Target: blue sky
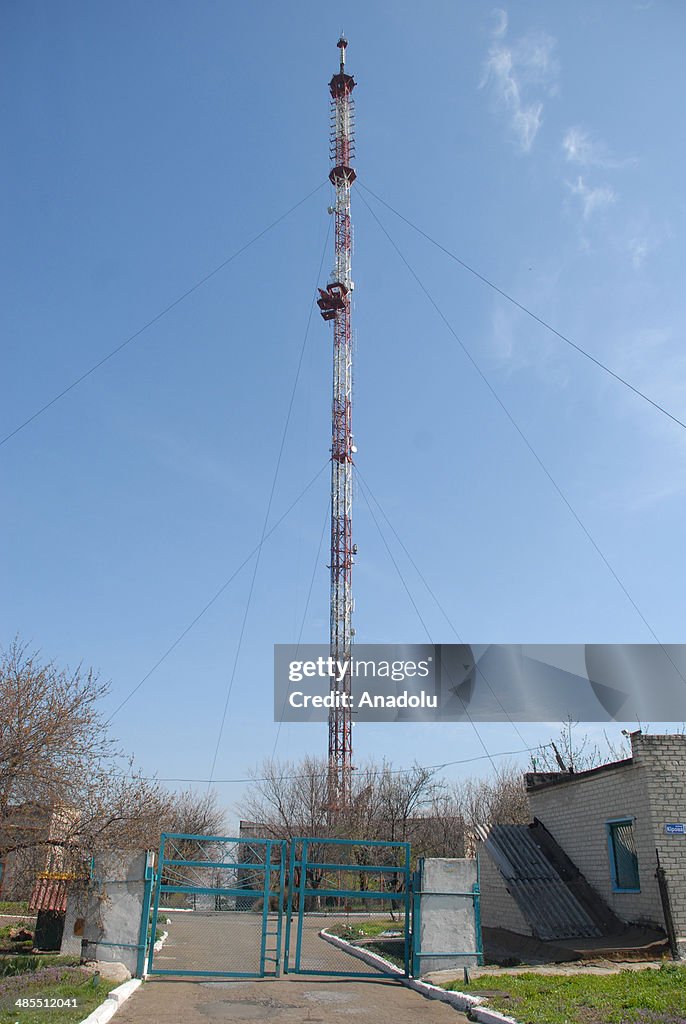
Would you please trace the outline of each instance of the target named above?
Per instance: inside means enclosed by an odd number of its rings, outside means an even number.
[[[336,66],[338,33],[348,34],[348,68],[356,76],[358,180],[490,279],[680,417],[686,415],[683,264],[683,46],[686,12],[679,2],[586,2],[570,5],[524,2],[499,9],[488,3],[347,3],[344,18],[322,4],[8,2],[2,12],[3,224],[3,436],[315,188],[328,174],[328,81]],[[650,633],[361,201],[364,195],[569,499],[661,641],[683,641],[684,518],[686,434],[439,252],[360,189],[353,195],[356,358],[354,420],[360,470],[463,638],[475,642],[651,642]],[[314,291],[327,278],[331,245],[317,279],[327,228],[328,184],[90,377],[2,446],[2,642],[18,633],[62,664],[92,663],[111,684],[110,709],[134,688],[258,542]],[[238,779],[273,749],[277,727],[271,722],[272,644],[298,638],[311,574],[316,576],[302,638],[321,642],[328,630],[326,550],[314,564],[329,493],[326,471],[263,548],[215,776]],[[208,777],[252,575],[250,563],[113,721],[116,733],[144,771],[163,777]],[[272,507],[273,522],[328,459],[331,329],[315,315],[311,323]],[[360,495],[355,513],[357,637],[368,642],[426,639]],[[434,763],[479,755],[483,747],[468,726],[357,727],[355,755]],[[278,756],[325,753],[325,728],[291,724],[280,731]],[[398,561],[435,641],[455,639],[401,552]],[[517,749],[522,742],[509,725],[481,730],[490,751]],[[523,726],[526,741],[541,742],[550,730]],[[222,785],[222,799],[235,802],[242,787]]]

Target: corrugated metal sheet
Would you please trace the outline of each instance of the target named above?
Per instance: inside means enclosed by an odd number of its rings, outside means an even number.
[[[35,883],[29,902],[28,910],[33,912],[49,910],[65,913],[67,900],[67,879],[38,878]]]
[[[537,937],[546,940],[601,936],[601,932],[560,876],[555,867],[536,843],[528,825],[496,825],[487,830],[480,827],[479,833],[488,852],[499,869],[511,894]]]

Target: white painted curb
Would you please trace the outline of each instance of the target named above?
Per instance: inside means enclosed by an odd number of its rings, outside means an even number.
[[[140,979],[131,979],[111,991],[101,1005],[99,1006],[80,1023],[83,1024],[107,1024],[116,1013],[120,1007],[139,987],[142,983]]]
[[[418,979],[405,977],[398,967],[376,954],[369,952],[323,930],[318,933],[321,938],[374,967],[395,974],[401,983],[426,997],[446,1003],[463,1012],[469,1012],[470,1018],[482,1024],[520,1024],[515,1019],[483,1006],[483,1000],[479,997],[455,991],[449,991]]]
[[[158,940],[154,943],[153,952],[159,952],[166,941],[168,937],[169,933],[166,931],[164,931]]]

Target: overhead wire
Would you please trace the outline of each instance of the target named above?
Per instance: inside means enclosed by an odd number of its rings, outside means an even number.
[[[363,486],[361,491],[369,512],[394,567],[399,577],[409,599],[426,633],[430,644],[434,645],[434,640],[405,579],[401,569],[382,531]],[[461,695],[457,692],[457,688],[452,686],[453,694],[460,700],[465,715],[486,755],[491,761],[491,766],[495,771],[495,765],[491,758],[486,744]]]
[[[411,220],[401,213],[358,179],[358,185],[396,216],[456,263],[551,333],[651,406],[679,426],[686,429],[686,423],[597,357],[592,354],[530,309],[435,239]]]
[[[257,575],[264,538],[266,533],[277,481],[281,465],[286,439],[294,405],[295,397],[300,377],[315,304],[314,295],[309,306],[308,315],[291,392],[278,452],[262,527],[262,534],[255,561],[232,668],[221,718],[210,773],[210,779],[213,777],[221,742],[229,704],[232,693]],[[313,291],[316,295],[316,286],[320,279],[328,245],[332,221],[328,219],[327,228]]]
[[[274,220],[271,223],[195,283],[88,369],[0,439],[0,448],[58,402],[140,336],[201,287],[296,210],[328,183],[322,181],[318,186]]]
[[[301,643],[313,588],[322,548],[324,537],[329,519],[330,507],[330,498],[327,499],[326,510],[313,567],[296,645],[295,658],[297,659]],[[283,716],[288,695],[286,692],[283,702],[274,744],[272,749],[271,760],[275,758],[277,746],[278,746],[283,724]]]
[[[368,483],[356,465],[355,470],[358,481],[372,499],[424,586],[442,614],[460,644],[465,643],[443,606],[393,525],[384,509],[372,491]],[[522,743],[526,742],[518,727],[501,702],[497,692],[488,679],[480,666],[476,663],[475,667],[476,671],[481,677]]]
[[[427,288],[365,198],[363,194],[358,194],[374,220],[412,276],[491,394],[532,456],[603,563],[667,659],[685,684],[686,680],[653,628],[621,579],[611,563],[530,441],[470,351],[455,330]]]
[[[259,551],[261,547],[277,529],[304,497],[329,465],[328,458],[288,507],[269,529],[261,540],[249,553],[224,582],[200,611],[176,638],[163,654],[117,706],[104,723],[105,726],[110,724],[113,719],[118,713],[141,688],[194,627]]]
[[[386,773],[396,775],[412,774],[418,770],[435,772],[454,766],[488,760],[492,762],[492,758],[515,756],[526,753],[533,753],[553,747],[551,742],[520,749],[501,751],[448,761],[432,765],[422,765],[416,764],[410,767],[396,768],[383,767],[378,769],[370,769],[368,775],[374,776]],[[210,779],[202,778],[165,778],[135,774],[111,773],[120,777],[169,784],[173,783],[227,785],[258,783],[271,781],[270,777],[251,776],[240,778]],[[294,781],[310,777],[311,773],[285,773],[278,776],[280,781]],[[323,774],[329,769],[323,768]]]

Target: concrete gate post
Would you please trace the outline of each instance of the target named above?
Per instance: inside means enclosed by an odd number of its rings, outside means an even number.
[[[414,973],[424,975],[433,971],[458,969],[477,965],[481,959],[481,945],[477,861],[470,858],[428,858],[420,860],[418,873],[419,891],[415,897],[415,914]]]
[[[90,883],[83,892],[69,897],[61,951],[92,960],[123,963],[134,977],[139,974],[147,933],[147,920],[143,920],[144,908],[149,906],[150,881],[149,856],[146,852],[112,851],[94,858]]]

